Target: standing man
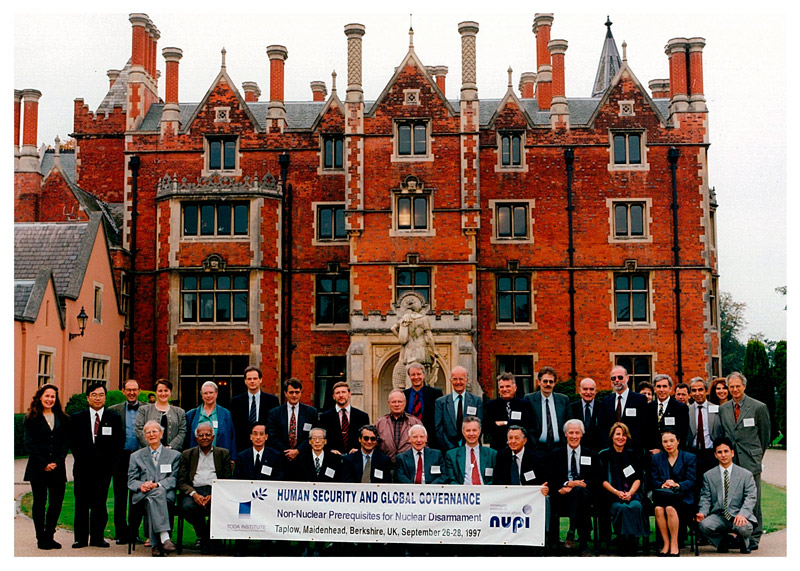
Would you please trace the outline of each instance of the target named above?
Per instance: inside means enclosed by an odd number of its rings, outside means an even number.
[[[129,379],[124,383],[123,392],[126,400],[108,408],[121,416],[123,422],[124,438],[124,445],[113,475],[114,511],[114,520],[116,539],[116,544],[124,544],[137,539],[140,520],[132,518],[128,521],[127,511],[129,490],[128,485],[128,472],[130,456],[140,447],[135,430],[135,424],[140,404],[138,400],[140,389],[138,382],[134,379]]]
[[[364,425],[359,430],[359,442],[360,446],[357,451],[345,456],[345,460],[349,462],[351,466],[349,471],[351,476],[351,481],[355,483],[392,483],[392,463],[389,457],[377,449],[378,441],[378,429],[372,425]]]
[[[690,391],[693,402],[689,407],[689,430],[686,449],[697,456],[697,473],[701,475],[717,464],[713,448],[713,441],[723,434],[719,412],[719,406],[709,402],[707,398],[707,388],[704,379],[700,377],[695,377],[690,382]]]
[[[683,382],[676,385],[675,390],[675,399],[680,402],[688,406],[690,405],[690,386],[686,383]]]
[[[568,418],[569,400],[566,395],[554,393],[554,389],[557,381],[557,374],[554,368],[545,365],[539,371],[537,375],[539,390],[525,396],[531,405],[533,412],[533,424],[531,432],[536,437],[535,448],[540,455],[544,455],[553,450],[563,442],[562,426]]]
[[[425,368],[421,363],[413,362],[405,369],[412,386],[404,391],[407,401],[407,412],[421,420],[430,436],[431,446],[438,449],[439,445],[436,440],[435,425],[435,401],[443,395],[441,389],[425,385]]]
[[[489,436],[491,448],[497,451],[502,450],[506,445],[507,440],[506,436],[509,426],[514,425],[522,426],[527,432],[533,424],[533,412],[529,401],[516,397],[517,388],[514,376],[511,372],[504,372],[497,376],[497,386],[499,397],[488,402],[483,423],[485,434]]]
[[[668,428],[674,432],[678,438],[681,448],[685,449],[687,445],[687,438],[689,427],[688,407],[676,399],[670,397],[672,390],[673,382],[670,376],[665,374],[658,374],[653,379],[655,398],[646,406],[646,423],[647,439],[646,446],[652,455],[661,451],[661,431]]]
[[[734,461],[740,466],[750,471],[753,475],[757,491],[757,500],[754,511],[757,522],[751,538],[749,547],[756,551],[763,531],[763,523],[761,509],[761,476],[763,456],[771,440],[771,428],[768,410],[764,403],[745,395],[747,381],[744,375],[739,372],[734,372],[727,376],[727,383],[731,399],[720,407],[720,419],[724,434],[732,441],[735,452]]]
[[[437,439],[440,448],[444,453],[463,444],[463,437],[461,427],[465,416],[473,416],[483,420],[483,404],[481,398],[467,391],[468,373],[464,367],[456,366],[451,371],[450,381],[453,390],[449,394],[439,398],[435,402],[435,427]]]
[[[206,381],[201,387],[202,404],[186,413],[186,420],[188,444],[185,448],[196,446],[198,443],[195,438],[196,427],[203,423],[210,423],[214,430],[214,445],[229,451],[231,455],[235,456],[237,452],[234,426],[230,411],[217,403],[218,393],[218,386],[212,381]]]
[[[447,484],[447,479],[445,473],[444,459],[440,451],[427,447],[427,431],[423,425],[419,424],[410,427],[407,434],[411,444],[411,448],[397,455],[396,464],[396,482],[408,484]]]
[[[333,397],[336,404],[333,408],[320,414],[319,421],[319,426],[327,432],[327,450],[335,454],[349,454],[358,451],[358,438],[360,426],[369,425],[369,415],[365,412],[356,408],[351,405],[351,391],[347,382],[339,381],[333,385]]]
[[[409,441],[409,427],[422,424],[421,420],[405,412],[406,404],[406,398],[404,392],[394,388],[389,394],[388,399],[389,413],[380,418],[376,424],[381,451],[394,463],[397,455],[409,449],[411,445]]]
[[[610,379],[614,393],[607,396],[603,402],[604,416],[609,428],[615,422],[623,422],[628,428],[631,434],[631,446],[639,453],[644,452],[646,435],[644,431],[647,401],[645,396],[631,391],[628,385],[628,371],[622,366],[617,365],[610,371]],[[610,443],[606,434],[603,448],[608,447]]]
[[[340,454],[334,454],[325,450],[327,442],[326,433],[324,429],[317,427],[310,430],[309,446],[302,450],[290,469],[292,480],[302,482],[344,482],[348,481],[347,467],[343,462]]]
[[[234,478],[248,480],[284,480],[284,463],[282,454],[275,449],[265,446],[268,437],[265,425],[258,423],[251,428],[250,439],[252,446],[240,452],[235,463]]]
[[[579,387],[580,399],[570,404],[570,418],[582,420],[584,427],[584,434],[582,440],[588,447],[595,451],[605,448],[608,435],[607,424],[603,417],[603,408],[600,402],[596,400],[596,384],[594,380],[588,377],[580,380]]]
[[[268,417],[268,431],[270,445],[282,453],[287,464],[295,460],[302,446],[306,446],[311,429],[317,425],[318,416],[317,409],[300,402],[302,395],[303,385],[299,379],[292,377],[283,383],[284,404],[270,411]]]
[[[74,460],[73,472],[75,505],[74,512],[74,541],[72,548],[81,548],[91,545],[97,547],[108,548],[109,544],[104,539],[104,533],[108,518],[106,500],[114,469],[120,456],[124,440],[122,419],[118,414],[105,408],[106,396],[106,389],[103,383],[92,383],[87,389],[87,399],[89,408],[72,414],[69,425],[69,441]]]
[[[149,537],[152,548],[152,555],[156,557],[174,552],[176,548],[170,537],[171,521],[169,506],[175,501],[177,480],[181,459],[181,452],[165,447],[161,443],[163,428],[159,422],[152,420],[145,423],[143,432],[148,445],[131,455],[128,477],[128,486],[132,493],[132,504],[137,505],[143,502],[148,517],[150,533]]]
[[[244,370],[244,380],[246,391],[233,397],[230,404],[230,411],[236,436],[236,449],[240,451],[250,447],[251,428],[258,423],[266,426],[268,414],[271,409],[280,406],[279,398],[262,390],[262,374],[260,369],[251,365]]]
[[[463,422],[462,430],[464,445],[448,450],[445,456],[445,467],[448,483],[458,485],[491,485],[495,467],[497,452],[491,448],[480,445],[481,425],[480,419],[475,416],[466,416]]]

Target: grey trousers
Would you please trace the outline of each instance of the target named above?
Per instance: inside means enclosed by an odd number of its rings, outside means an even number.
[[[144,502],[149,522],[149,537],[152,545],[160,545],[160,533],[164,531],[170,531],[171,527],[171,523],[169,515],[167,493],[165,489],[159,486],[147,492],[143,498],[138,503]]]
[[[738,526],[734,525],[733,520],[726,520],[723,516],[716,514],[710,514],[700,521],[698,525],[699,532],[703,535],[716,547],[727,534],[732,531],[741,537],[748,538],[753,534],[753,526],[749,521],[743,526]]]

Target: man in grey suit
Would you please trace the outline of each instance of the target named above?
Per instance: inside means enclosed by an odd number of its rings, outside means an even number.
[[[549,366],[544,366],[539,371],[537,375],[539,390],[524,396],[532,405],[534,422],[529,432],[533,441],[535,452],[540,455],[545,455],[559,446],[564,440],[563,425],[569,418],[569,398],[565,395],[553,392],[557,381],[557,374],[554,368]]]
[[[144,427],[144,433],[148,446],[133,453],[130,458],[128,474],[128,487],[132,493],[132,504],[137,505],[143,502],[148,516],[150,541],[154,558],[176,550],[175,545],[170,538],[171,520],[169,513],[169,505],[175,501],[178,472],[182,455],[178,451],[162,446],[161,439],[164,430],[157,421],[148,421]]]
[[[732,532],[739,536],[740,553],[751,553],[748,543],[757,521],[754,513],[757,497],[757,493],[753,475],[747,470],[733,464],[733,444],[729,438],[722,436],[714,440],[714,449],[719,465],[705,473],[696,518],[700,533],[707,537],[720,553],[728,552],[727,535]]]
[[[701,475],[716,465],[712,443],[715,439],[723,434],[719,413],[719,406],[715,405],[707,400],[707,388],[705,380],[701,377],[696,377],[690,380],[690,394],[694,402],[689,407],[689,431],[685,448],[697,456],[697,473]]]
[[[466,416],[474,416],[483,421],[483,404],[481,398],[467,391],[468,373],[464,367],[457,366],[452,369],[450,379],[453,392],[439,398],[435,402],[435,427],[439,448],[444,453],[463,444],[463,437],[461,431],[463,420]]]
[[[725,436],[732,440],[735,453],[734,460],[736,464],[750,471],[753,475],[757,490],[757,501],[754,511],[757,522],[750,541],[750,548],[756,551],[763,529],[761,506],[761,476],[763,456],[770,442],[771,430],[769,413],[765,404],[745,395],[747,380],[740,372],[734,372],[727,376],[727,384],[732,399],[720,406],[720,420]]]
[[[444,466],[444,459],[440,451],[427,447],[427,429],[421,424],[411,426],[408,430],[408,437],[412,447],[396,456],[396,467],[395,482],[409,484],[447,484]]]
[[[496,462],[497,452],[492,448],[481,446],[479,442],[481,433],[481,420],[475,416],[466,416],[463,422],[462,430],[464,445],[448,450],[445,456],[445,467],[448,483],[456,485],[491,485],[493,480],[493,474]]]

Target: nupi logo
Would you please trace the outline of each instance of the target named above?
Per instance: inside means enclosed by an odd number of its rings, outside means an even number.
[[[245,519],[250,518],[252,511],[252,501],[240,502],[238,510],[238,517],[241,519]],[[268,488],[260,488],[252,492],[251,497],[255,500],[264,501],[268,496]]]
[[[490,527],[493,528],[497,527],[510,528],[512,529],[512,533],[517,533],[518,530],[523,528],[527,529],[530,528],[530,520],[529,516],[532,511],[531,506],[526,504],[522,508],[522,512],[525,517],[519,516],[492,516],[490,519]]]

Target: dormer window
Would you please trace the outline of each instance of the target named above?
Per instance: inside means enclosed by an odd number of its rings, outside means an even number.
[[[215,172],[224,172],[230,174],[237,174],[238,158],[238,137],[234,136],[210,136],[206,138],[206,173]]]

